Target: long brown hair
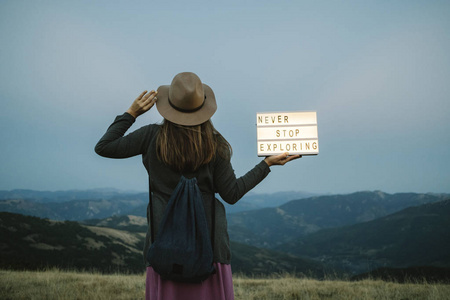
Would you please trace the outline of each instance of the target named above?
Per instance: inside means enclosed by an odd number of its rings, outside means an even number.
[[[175,170],[180,172],[185,171],[195,171],[201,166],[208,163],[213,160],[216,154],[226,159],[231,159],[232,151],[231,145],[226,140],[214,127],[211,121],[209,120],[199,125],[193,126],[184,126],[176,124],[165,119],[159,131],[156,143],[158,158]]]

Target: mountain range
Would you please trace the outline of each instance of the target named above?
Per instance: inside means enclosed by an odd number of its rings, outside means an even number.
[[[9,269],[30,270],[55,267],[63,269],[92,270],[108,273],[122,272],[129,273],[142,273],[145,269],[142,250],[144,245],[145,232],[139,230],[146,221],[143,217],[129,216],[112,217],[105,220],[89,221],[101,226],[87,225],[72,221],[56,221],[0,211],[0,268]],[[258,248],[238,243],[232,241],[231,246],[233,250],[233,272],[251,275],[282,273],[305,275],[317,278],[323,278],[325,268],[321,263],[311,260],[272,250]]]
[[[148,200],[148,193],[123,192],[113,189],[94,189],[96,190],[76,191],[56,191],[58,192],[24,190],[0,191],[0,211],[10,212],[50,219],[55,220],[68,220],[77,221],[95,218],[106,218],[113,215],[133,215],[145,217]],[[278,192],[271,194],[260,194],[250,193],[246,195],[239,201],[239,205],[229,205],[225,203],[227,209],[227,213],[231,213],[257,209],[264,207],[275,207],[294,199],[298,199],[311,196],[311,193],[301,192]]]
[[[285,198],[297,195],[288,193],[281,193],[269,195],[250,195],[252,200],[263,199],[255,206],[259,209],[231,212],[228,205],[228,222],[233,254],[233,270],[249,274],[258,274],[270,272],[295,272],[299,274],[313,274],[317,279],[331,272],[354,274],[369,272],[379,268],[406,268],[419,265],[450,268],[450,257],[447,253],[450,248],[450,194],[418,194],[412,193],[390,194],[376,191],[339,195],[316,196],[294,200]],[[12,253],[32,252],[31,257],[43,258],[48,257],[69,259],[66,255],[61,256],[61,252],[82,253],[85,264],[90,265],[87,261],[95,260],[102,266],[109,265],[116,269],[127,266],[135,270],[142,268],[142,247],[147,225],[145,215],[141,211],[146,205],[146,193],[130,194],[108,191],[109,197],[97,192],[98,199],[72,199],[81,196],[74,196],[68,201],[49,201],[50,197],[41,195],[41,200],[17,196],[13,199],[0,200],[0,211],[9,211],[17,214],[1,213],[2,242],[0,242],[1,266],[5,267],[5,258]],[[59,236],[64,235],[63,231],[68,231],[66,242],[58,241]],[[96,253],[100,249],[109,253],[101,259]],[[51,241],[43,242],[42,234],[50,237],[54,234]],[[8,239],[22,231],[22,235],[18,240]],[[23,215],[33,215],[41,217],[28,220]],[[41,234],[32,235],[40,227],[44,228]],[[93,250],[94,254],[84,254],[89,250]],[[18,249],[11,249],[10,245],[16,245]],[[59,251],[70,248],[75,251]],[[66,220],[78,220],[73,223]],[[37,222],[38,226],[29,223]]]
[[[259,247],[274,248],[296,238],[303,237],[323,229],[345,226],[374,220],[413,206],[436,202],[450,198],[447,194],[419,194],[409,193],[389,194],[376,191],[374,192],[360,192],[344,195],[338,195],[320,196],[290,201],[277,207],[242,212],[229,215],[228,222],[230,239]]]
[[[383,267],[400,268],[415,266],[430,266],[450,268],[450,199],[414,207],[410,207],[393,214],[371,221],[343,227],[325,229],[276,247],[277,250],[316,260],[328,265],[354,273],[359,273]]]
[[[102,189],[78,190],[56,191],[40,191],[24,189],[6,190],[0,190],[0,200],[8,200],[15,199],[30,200],[34,202],[46,203],[49,202],[65,202],[75,200],[101,200],[118,198],[130,195],[140,195],[144,200],[148,197],[146,193],[141,193],[129,191],[123,191],[111,188],[104,188]]]

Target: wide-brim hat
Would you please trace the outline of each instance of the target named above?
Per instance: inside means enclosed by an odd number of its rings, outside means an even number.
[[[156,105],[159,112],[164,118],[172,122],[180,125],[191,126],[198,125],[203,123],[210,119],[217,109],[217,104],[213,90],[207,85],[202,83],[200,79],[196,74],[189,72],[184,72],[176,75],[173,79],[171,85],[163,85],[158,88],[157,100]]]

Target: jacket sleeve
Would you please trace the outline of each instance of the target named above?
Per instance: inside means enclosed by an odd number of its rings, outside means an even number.
[[[264,179],[270,173],[270,168],[264,160],[262,161],[240,178],[236,178],[235,173],[229,160],[218,158],[214,168],[214,184],[217,191],[224,201],[230,204],[234,204]]]
[[[126,158],[141,154],[145,151],[145,149],[148,144],[148,126],[145,126],[125,136],[123,136],[135,121],[134,117],[127,113],[116,117],[114,121],[109,127],[106,132],[96,145],[95,150],[96,153],[101,156],[111,158]]]

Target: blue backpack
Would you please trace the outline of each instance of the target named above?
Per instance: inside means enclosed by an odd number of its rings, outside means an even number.
[[[151,266],[164,280],[168,280],[186,282],[202,282],[215,272],[213,261],[214,226],[212,226],[212,237],[210,235],[204,207],[202,194],[197,184],[197,178],[188,179],[181,175],[180,180],[172,194],[166,207],[155,240],[153,229],[152,199],[150,191],[150,207],[151,239],[152,243],[146,255],[147,260]],[[212,220],[214,225],[215,217],[215,206],[213,203],[212,208]]]

